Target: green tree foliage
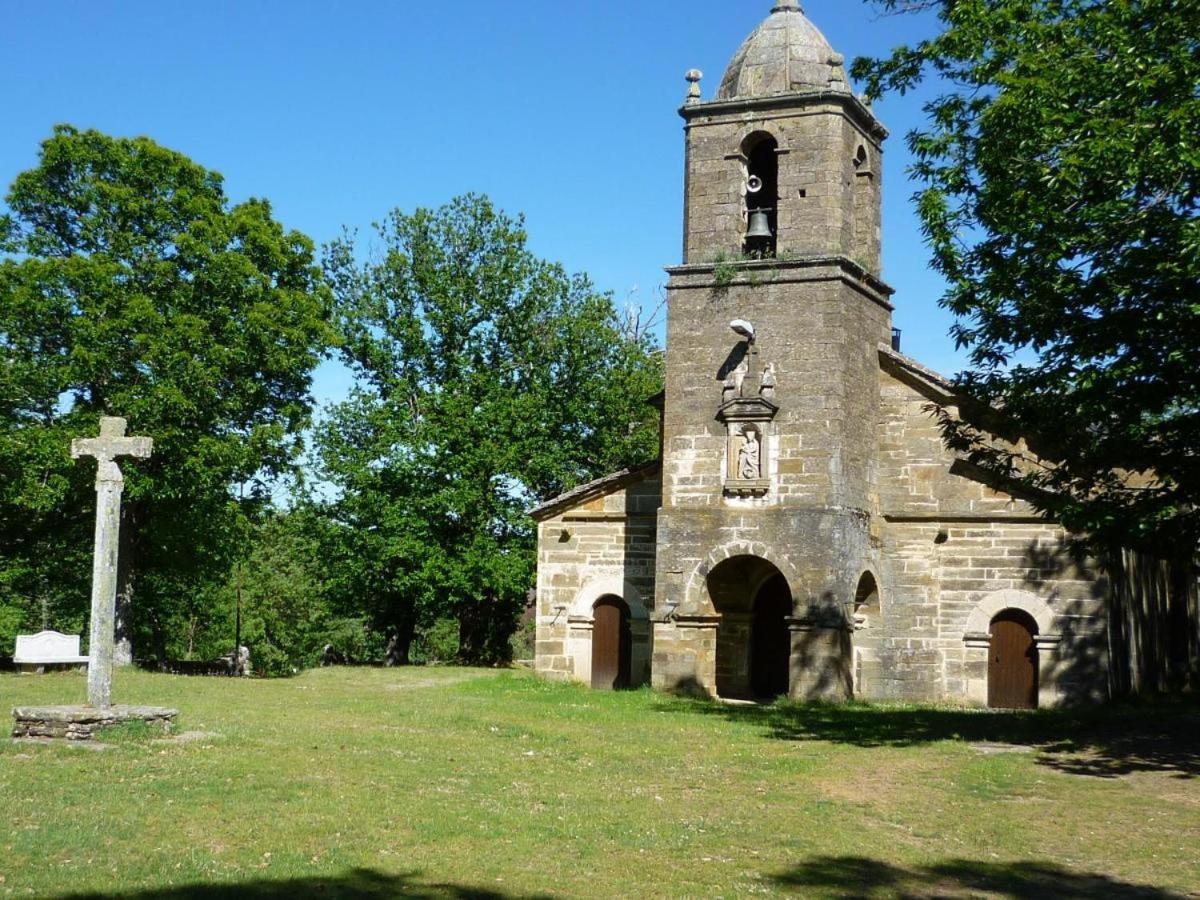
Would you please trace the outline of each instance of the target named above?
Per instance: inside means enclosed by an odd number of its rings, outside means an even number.
[[[646,402],[661,386],[660,362],[646,336],[626,330],[609,296],[598,293],[589,281],[535,257],[527,248],[523,222],[500,213],[485,197],[465,196],[438,210],[396,211],[376,231],[382,254],[360,265],[352,239],[338,241],[327,250],[326,274],[333,287],[344,360],[357,376],[357,389],[319,429],[319,453],[324,475],[338,492],[331,510],[339,529],[329,557],[337,560],[330,593],[346,607],[368,609],[376,625],[394,630],[393,660],[405,662],[417,631],[435,633],[438,620],[458,620],[460,656],[473,662],[506,659],[508,639],[534,580],[534,531],[526,513],[530,505],[590,478],[657,455],[657,422]]]
[[[961,391],[981,402],[963,406],[964,421],[943,417],[946,438],[986,472],[1015,486],[1071,528],[1105,541],[1193,552],[1200,530],[1200,227],[1197,220],[1197,177],[1200,161],[1200,1],[1184,0],[872,0],[889,12],[933,8],[942,26],[937,36],[878,60],[857,60],[853,69],[872,95],[911,89],[929,75],[939,78],[925,127],[908,136],[920,182],[919,210],[937,268],[951,285],[943,303],[960,317],[954,335],[970,352],[971,370],[959,377]],[[988,428],[1007,436],[1026,435],[1036,457],[1014,441],[1001,446],[987,437]]]
[[[229,204],[219,175],[145,138],[126,140],[60,126],[42,146],[38,167],[19,175],[7,196],[7,212],[0,223],[0,394],[0,603],[13,627],[38,626],[42,607],[51,610],[50,624],[74,630],[81,625],[88,603],[94,468],[69,459],[70,438],[95,433],[100,414],[125,416],[134,431],[156,439],[153,459],[127,464],[122,556],[124,599],[137,584],[136,624],[141,652],[178,655],[208,585],[222,581],[238,551],[242,515],[264,500],[268,482],[291,466],[310,415],[310,374],[329,341],[329,306],[309,239],[275,222],[267,201]]]
[[[225,583],[208,599],[202,620],[197,620],[199,639],[192,649],[192,659],[213,660],[234,650],[240,608],[240,642],[250,650],[253,671],[264,675],[285,675],[319,664],[323,647],[331,642],[353,659],[377,658],[382,648],[367,646],[363,618],[335,616],[326,601],[328,569],[324,556],[328,523],[313,507],[302,503],[289,510],[275,510],[248,531],[244,556],[234,566]]]

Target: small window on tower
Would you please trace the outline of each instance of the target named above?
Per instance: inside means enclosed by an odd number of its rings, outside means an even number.
[[[869,166],[869,157],[865,146],[859,145],[855,156],[854,163],[856,174],[861,175],[868,175],[872,174]]]
[[[778,143],[772,136],[764,134],[758,134],[750,137],[744,146],[747,163],[747,179],[745,189],[747,228],[744,251],[749,256],[761,259],[775,258],[777,248],[779,180],[778,175]]]

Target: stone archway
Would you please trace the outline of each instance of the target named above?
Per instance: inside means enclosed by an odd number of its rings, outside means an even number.
[[[635,620],[647,620],[649,616],[642,593],[633,583],[619,576],[611,576],[598,578],[588,581],[577,593],[568,611],[569,618],[591,618],[595,605],[602,597],[609,596],[619,597],[629,606],[631,618]]]
[[[741,555],[731,557],[716,565],[706,577],[707,592],[719,619],[716,638],[716,688],[719,696],[729,699],[769,699],[788,694],[790,686],[790,673],[792,594],[786,578],[775,565],[758,556]]]
[[[980,600],[970,614],[964,632],[968,635],[978,635],[987,634],[991,623],[997,614],[1007,609],[1021,610],[1029,615],[1036,624],[1039,634],[1044,635],[1056,634],[1054,611],[1044,599],[1032,593],[1018,590],[1001,590],[987,595]]]
[[[762,542],[735,541],[716,547],[705,559],[692,570],[683,592],[683,602],[675,611],[679,616],[694,617],[716,616],[718,612],[709,581],[711,573],[727,561],[743,557],[754,557],[766,563],[776,571],[781,573],[792,583],[794,572],[789,561]],[[761,587],[761,582],[754,587]]]

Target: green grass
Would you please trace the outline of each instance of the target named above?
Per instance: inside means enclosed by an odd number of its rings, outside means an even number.
[[[320,670],[286,681],[233,681],[122,672],[114,690],[119,702],[177,706],[183,740],[128,735],[101,751],[0,740],[0,896],[309,897],[741,896],[789,893],[817,897],[1176,897],[1200,888],[1200,723],[1193,705],[1079,714],[1002,715],[926,707],[733,707],[675,699],[648,691],[606,695],[540,681],[526,674],[453,669],[385,670]],[[0,707],[80,701],[85,683],[79,676],[0,677]],[[1030,752],[986,752],[981,744],[1011,741],[1031,746]]]

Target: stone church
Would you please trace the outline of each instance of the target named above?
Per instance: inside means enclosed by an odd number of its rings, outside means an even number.
[[[768,17],[737,50],[713,100],[703,100],[699,72],[688,73],[683,264],[670,268],[661,459],[581,487],[538,507],[537,670],[547,677],[576,680],[601,688],[641,686],[731,698],[903,698],[1022,708],[1109,696],[1106,578],[1067,551],[1064,532],[1020,500],[992,489],[943,446],[931,404],[954,405],[948,381],[903,354],[892,326],[893,293],[881,276],[882,153],[887,131],[848,83],[844,61],[793,0],[778,0]]]

